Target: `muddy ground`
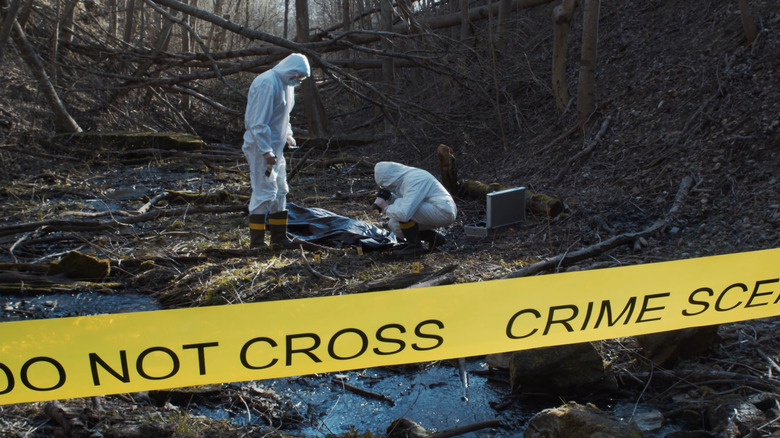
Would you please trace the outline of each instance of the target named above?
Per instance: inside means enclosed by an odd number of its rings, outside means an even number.
[[[412,76],[399,92],[426,111],[426,118],[404,117],[388,135],[379,126],[366,130],[373,111],[347,113],[349,101],[330,84],[322,93],[333,117],[332,132],[374,138],[368,145],[304,147],[290,154],[292,202],[383,225],[366,208],[375,189],[370,164],[385,159],[416,165],[439,175],[435,152],[438,144],[447,144],[455,152],[461,177],[522,187],[563,200],[566,210],[556,217],[529,214],[525,223],[481,239],[465,236],[464,226],[484,219],[482,203],[458,198],[459,218],[446,230],[447,246],[415,260],[425,274],[455,265],[451,280],[458,283],[494,280],[535,262],[590,246],[620,234],[641,231],[667,215],[686,176],[693,181],[668,224],[639,243],[622,245],[576,263],[563,263],[543,273],[613,267],[774,248],[780,243],[780,16],[774,0],[749,1],[760,34],[748,47],[736,2],[602,1],[596,91],[598,110],[588,131],[576,130],[574,110],[558,116],[550,96],[551,5],[518,13],[514,38],[494,59],[479,51],[474,57],[453,55],[447,61],[457,71],[477,81],[466,85],[436,76]],[[196,105],[184,113],[207,145],[203,151],[174,154],[150,147],[140,150],[82,147],[51,140],[53,129],[45,105],[16,57],[5,54],[0,102],[0,229],[58,219],[76,223],[120,210],[134,213],[155,198],[152,209],[185,212],[126,227],[101,230],[33,228],[1,235],[2,262],[28,265],[20,290],[3,289],[3,320],[47,317],[52,309],[31,304],[27,298],[44,293],[137,294],[153,298],[164,308],[225,304],[353,293],[372,280],[397,278],[412,271],[412,261],[391,259],[387,254],[341,250],[323,252],[312,266],[314,254],[291,250],[258,256],[231,256],[228,251],[247,247],[246,215],[241,209],[248,194],[246,166],[240,152],[241,121]],[[655,405],[683,431],[706,431],[714,436],[777,436],[780,347],[775,319],[728,324],[721,327],[722,341],[705,355],[676,364],[664,378],[647,379],[649,365],[631,339],[607,341],[622,386],[622,401]],[[257,413],[269,421],[248,426],[196,416],[187,405],[155,394],[128,394],[45,403],[0,406],[0,430],[3,436],[51,436],[99,433],[116,436],[268,436],[304,421],[279,394],[227,385],[199,395],[201,403]],[[51,284],[41,279],[45,267],[73,249],[112,261],[111,275],[101,281]],[[707,410],[728,395],[743,400],[762,395],[764,421],[731,433]],[[98,131],[138,129],[138,125],[116,109],[95,114],[88,94],[65,96],[85,128]],[[159,131],[184,130],[163,105],[143,107],[138,95],[136,121]],[[517,437],[527,419],[524,402],[537,409],[556,404],[545,397],[526,397],[507,408],[517,410]],[[580,25],[575,19],[570,52],[570,89],[576,91]],[[729,372],[733,378],[694,382],[685,377],[713,371]],[[769,383],[769,389],[744,383],[747,375]],[[211,196],[186,198],[169,191]],[[235,210],[208,210],[215,206],[235,206]],[[294,123],[301,127],[303,115],[296,112]],[[387,425],[378,423],[372,433],[381,433]],[[590,401],[604,404],[603,395],[595,396]]]

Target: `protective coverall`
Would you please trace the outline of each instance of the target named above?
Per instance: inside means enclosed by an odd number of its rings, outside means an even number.
[[[389,220],[387,225],[397,236],[406,238],[412,253],[418,252],[420,241],[427,241],[431,246],[444,236],[434,236],[433,229],[450,225],[456,218],[457,210],[454,200],[449,193],[435,177],[425,170],[393,162],[380,162],[375,165],[374,171],[376,183],[381,187],[389,190],[392,196],[384,203],[380,202],[383,211]]]
[[[286,163],[283,152],[286,145],[295,146],[290,120],[290,113],[294,105],[294,88],[304,79],[310,75],[310,68],[307,58],[300,54],[290,54],[274,67],[255,78],[250,87],[245,115],[245,130],[242,149],[249,165],[252,193],[249,204],[251,247],[264,247],[265,220],[267,214],[272,243],[284,244],[289,242],[286,233],[287,220],[286,197],[289,191],[287,180]]]

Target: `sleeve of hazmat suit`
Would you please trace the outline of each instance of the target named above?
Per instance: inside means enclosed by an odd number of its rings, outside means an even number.
[[[274,146],[278,141],[278,131],[274,132],[274,119],[281,119],[285,128],[285,134],[289,123],[282,114],[286,106],[281,98],[284,94],[284,89],[277,89],[272,78],[261,76],[254,80],[249,92],[245,116],[245,123],[244,148],[250,148],[261,155],[275,150]]]

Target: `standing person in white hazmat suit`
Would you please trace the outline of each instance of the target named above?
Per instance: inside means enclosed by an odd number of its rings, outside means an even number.
[[[438,180],[426,170],[386,161],[377,163],[374,168],[375,181],[382,189],[386,189],[389,193],[377,197],[374,203],[389,219],[388,226],[397,236],[406,238],[407,246],[396,253],[401,256],[418,255],[425,252],[422,242],[428,243],[428,251],[444,243],[446,238],[434,229],[447,226],[453,223],[456,217],[457,209],[453,198]]]
[[[283,152],[286,146],[295,146],[290,120],[290,114],[294,105],[294,88],[310,75],[311,70],[307,58],[300,54],[295,53],[288,56],[271,69],[259,75],[250,86],[245,116],[245,130],[242,150],[249,164],[252,193],[249,206],[250,247],[255,248],[266,248],[265,238],[266,222],[267,218],[273,248],[282,248],[290,246],[292,242],[287,235],[287,222],[286,197],[289,191],[287,180],[286,163]]]

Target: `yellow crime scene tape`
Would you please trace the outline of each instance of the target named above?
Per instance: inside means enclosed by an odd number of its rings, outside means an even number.
[[[0,404],[19,403],[272,378],[464,357],[621,337],[774,316],[780,307],[780,248],[759,251],[623,267],[424,288],[234,305],[0,323]]]

